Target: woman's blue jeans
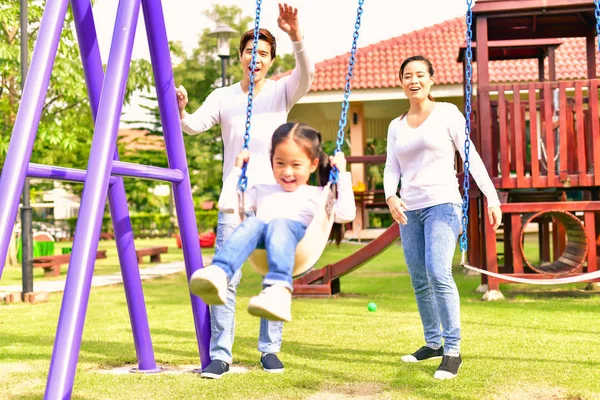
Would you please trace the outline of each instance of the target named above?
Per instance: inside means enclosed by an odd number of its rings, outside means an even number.
[[[407,225],[400,225],[401,240],[405,258],[413,286],[418,308],[423,326],[426,345],[434,348],[442,345],[442,337],[444,341],[444,354],[456,356],[460,351],[460,303],[459,294],[452,275],[452,262],[460,229],[461,205],[446,203],[421,209],[405,211],[408,219]]]

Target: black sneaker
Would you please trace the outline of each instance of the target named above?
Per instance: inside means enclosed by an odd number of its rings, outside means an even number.
[[[462,364],[462,359],[460,355],[456,356],[452,356],[444,355],[441,363],[434,375],[434,378],[442,380],[451,379],[458,375],[458,371]]]
[[[214,360],[201,372],[200,376],[204,378],[215,379],[220,379],[221,377],[229,372],[230,366],[226,362],[219,360]]]
[[[263,367],[264,371],[271,373],[284,373],[284,366],[275,353],[268,353],[261,356],[260,362]]]
[[[437,350],[427,346],[423,346],[411,355],[406,355],[401,357],[402,362],[413,363],[420,362],[429,359],[440,359],[443,355],[443,346],[440,346]]]

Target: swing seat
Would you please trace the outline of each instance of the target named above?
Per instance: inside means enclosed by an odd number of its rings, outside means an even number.
[[[335,195],[329,182],[323,189],[318,202],[316,212],[313,219],[307,229],[304,237],[297,246],[296,251],[294,268],[292,276],[295,278],[302,275],[309,271],[316,263],[325,249],[334,221],[333,204],[335,200]],[[249,262],[258,273],[265,277],[269,269],[266,250],[262,249],[256,249],[249,258]]]

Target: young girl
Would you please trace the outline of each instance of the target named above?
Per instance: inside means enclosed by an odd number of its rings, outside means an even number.
[[[305,124],[287,123],[280,126],[273,135],[271,146],[271,161],[276,184],[259,184],[248,189],[245,193],[245,212],[255,211],[255,217],[247,217],[236,229],[213,259],[213,264],[194,273],[190,281],[190,290],[207,304],[225,304],[228,281],[256,248],[266,248],[269,270],[263,281],[264,290],[249,301],[248,311],[253,315],[276,321],[291,321],[291,306],[292,278],[296,247],[303,237],[315,214],[322,187],[311,186],[307,184],[312,173],[316,171],[319,185],[326,185],[331,167],[336,166],[340,172],[338,184],[338,197],[334,205],[335,223],[346,223],[354,219],[356,211],[350,173],[346,171],[346,161],[341,151],[333,157],[328,157],[321,148],[321,134]],[[236,190],[243,163],[249,160],[249,152],[245,149],[237,156],[234,169],[224,183],[222,202],[218,207],[224,212],[236,212],[238,200]]]

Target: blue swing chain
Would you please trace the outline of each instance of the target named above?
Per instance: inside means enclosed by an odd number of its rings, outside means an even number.
[[[470,146],[471,120],[472,106],[471,107],[472,87],[472,10],[472,0],[466,0],[467,7],[466,22],[467,27],[466,32],[466,72],[465,95],[465,116],[466,120],[465,129],[465,133],[466,137],[464,145],[464,152],[465,154],[464,161],[463,202],[462,207],[462,233],[460,239],[460,249],[462,253],[462,261],[464,264],[468,245],[468,220],[469,202],[470,174],[469,170],[470,166],[469,156]]]
[[[261,10],[262,0],[256,0],[256,10],[253,41],[252,54],[252,59],[250,65],[250,69],[248,95],[248,100],[246,118],[243,150],[244,149],[249,149],[250,133],[251,124],[252,108],[254,93],[256,60],[259,35],[260,16]],[[243,163],[241,175],[238,181],[238,191],[243,193],[247,189],[248,179],[246,174],[247,170],[247,162]]]
[[[342,109],[337,136],[335,153],[342,151],[342,147],[344,143],[344,129],[347,123],[347,113],[349,105],[349,98],[351,90],[351,81],[353,74],[354,66],[356,62],[357,42],[359,35],[359,31],[361,23],[361,18],[363,11],[364,0],[359,0],[358,4],[356,21],[354,27],[355,27],[349,61],[348,70],[346,75],[346,79],[344,97],[342,104]],[[339,177],[339,170],[334,166],[331,170],[329,180],[331,184],[337,184]]]
[[[596,31],[598,39],[598,49],[600,52],[600,0],[594,0],[595,6],[596,27]]]

